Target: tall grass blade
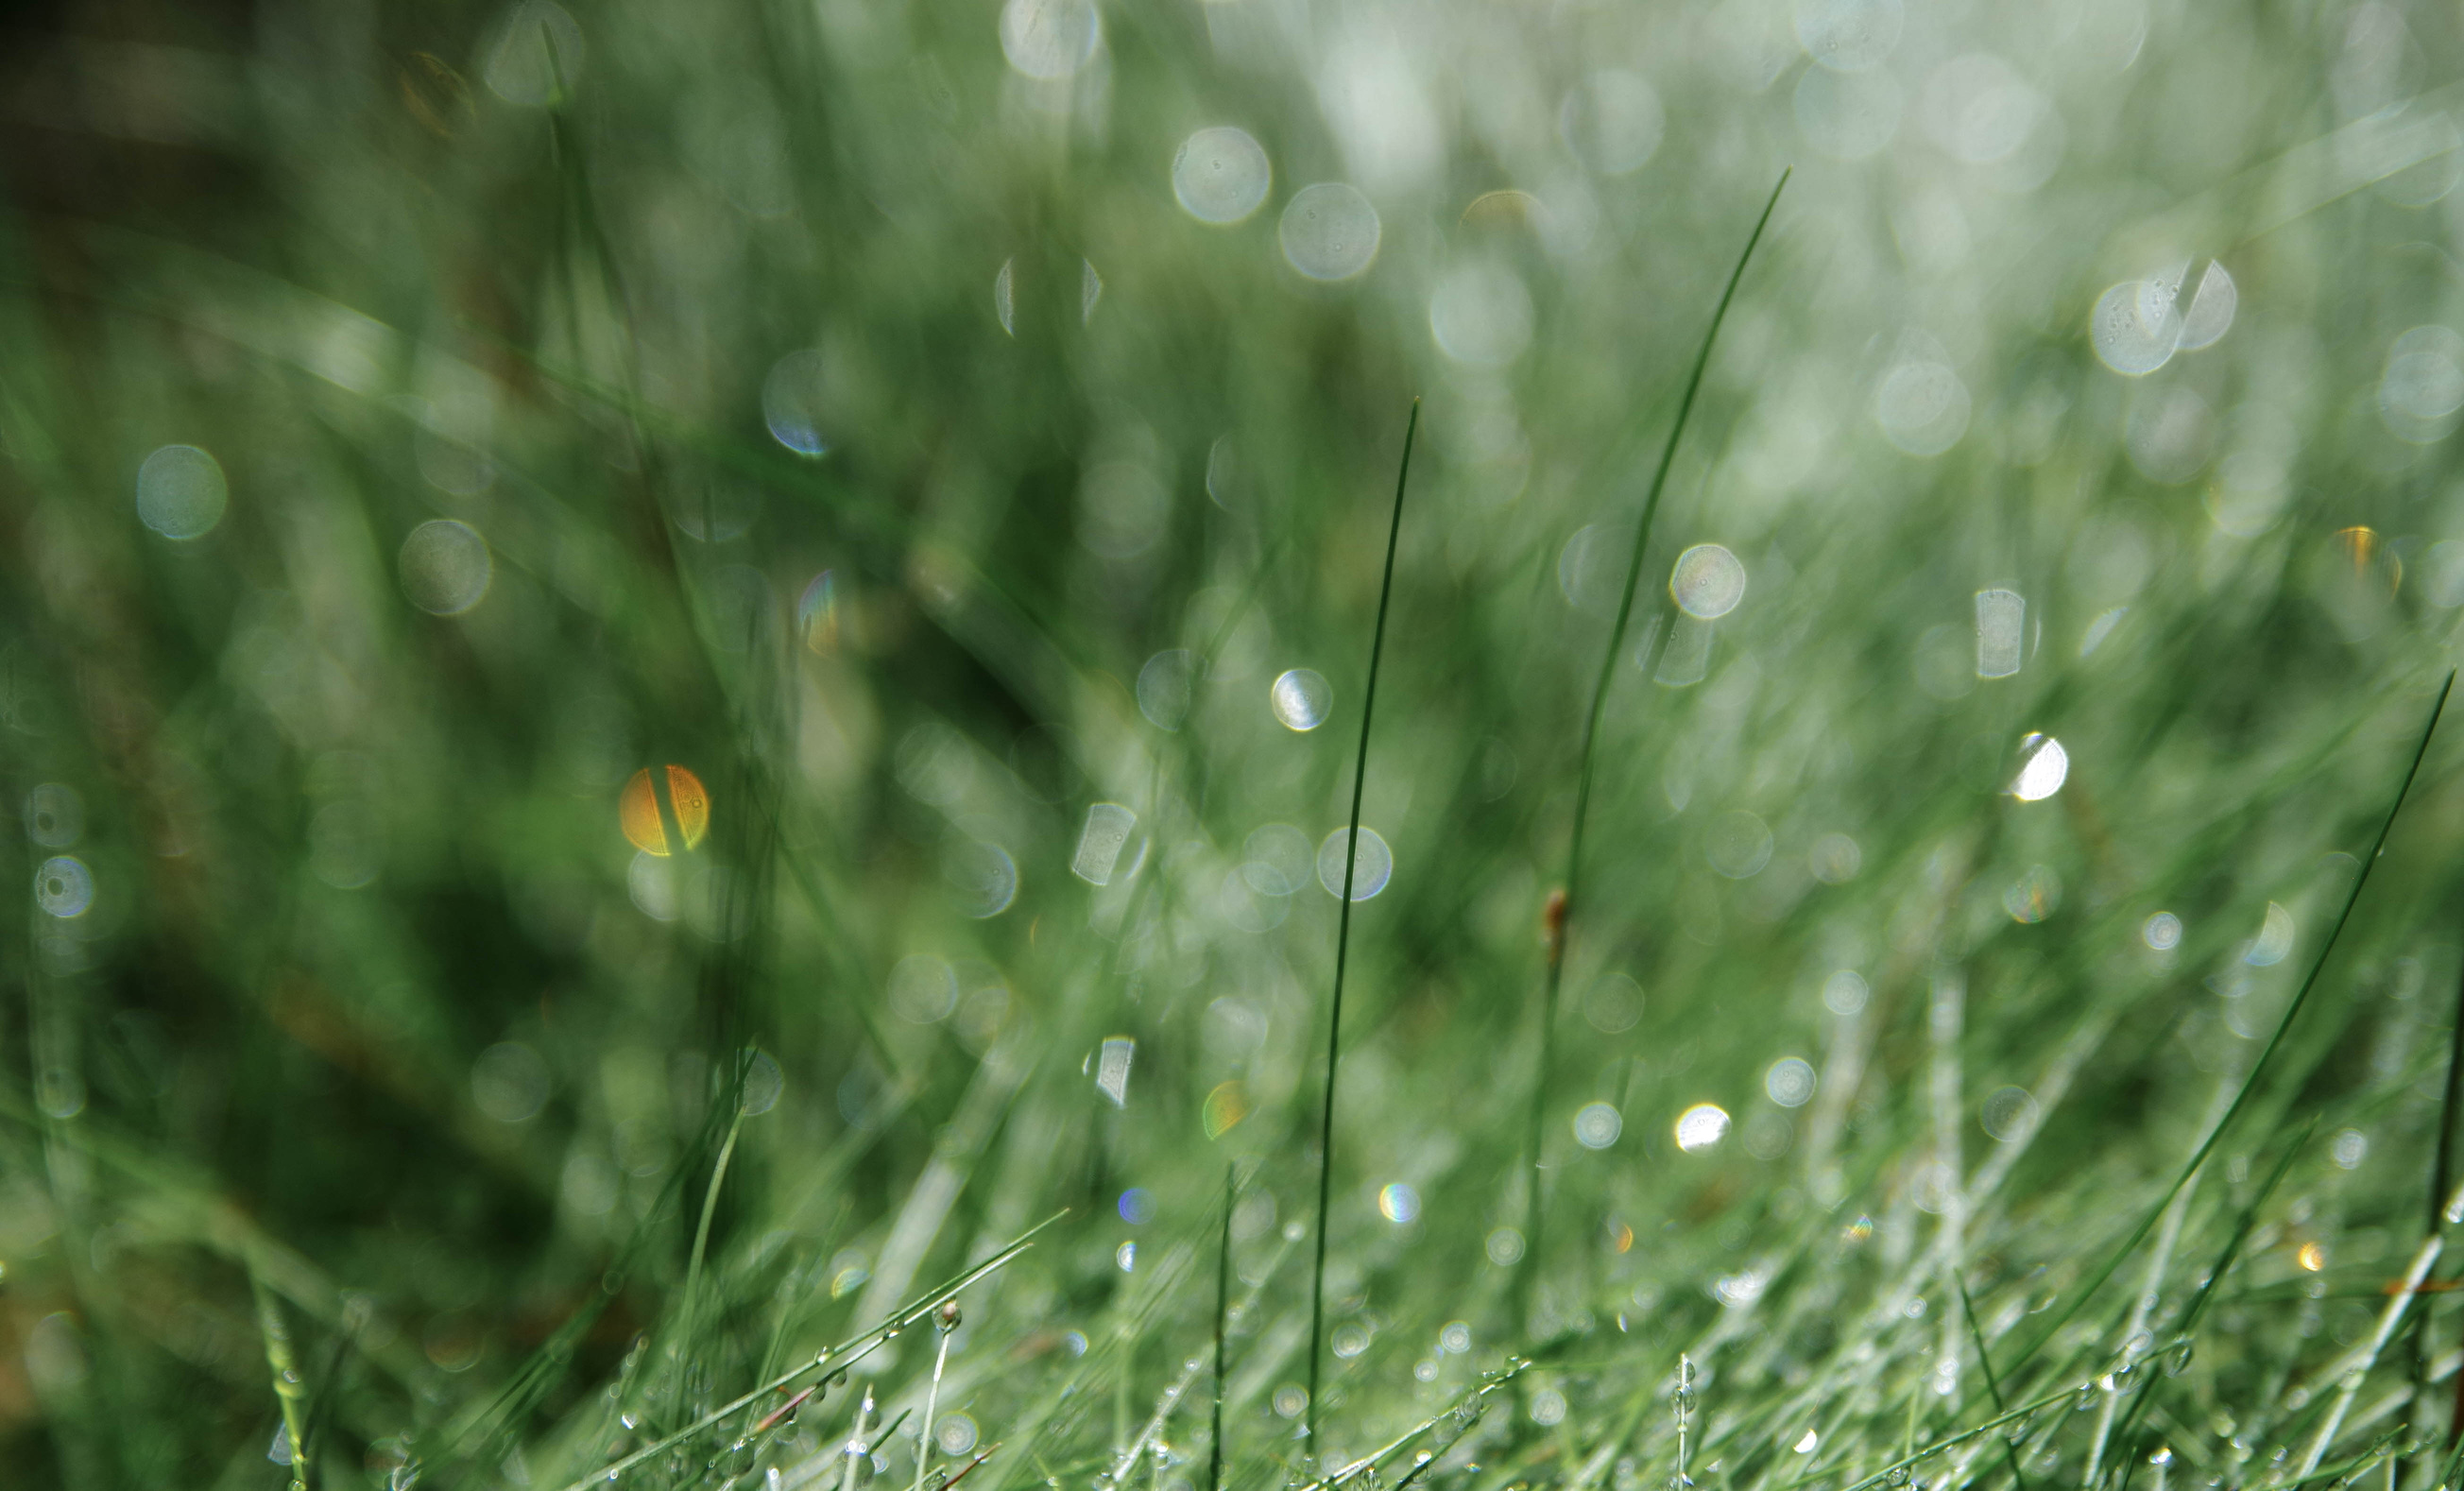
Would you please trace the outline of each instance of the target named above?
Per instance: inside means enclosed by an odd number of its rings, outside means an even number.
[[[1223,1466],[1222,1417],[1224,1401],[1228,1296],[1231,1272],[1229,1260],[1236,1184],[1236,1168],[1227,1165],[1219,1251],[1213,1341],[1214,1346],[1210,1446],[1207,1491],[1220,1491]]]
[[[2275,1056],[2313,993],[2367,883],[2419,770],[2456,678],[2452,669],[2439,691],[2409,762],[2333,925],[2304,978],[2233,1099],[2188,1162],[2124,1241],[2043,1326],[2004,1370],[2013,1373],[2034,1357],[2109,1279],[2122,1263],[2154,1230],[2165,1210],[2204,1163],[2252,1098]]]
[[[1698,350],[1641,510],[1616,616],[1592,695],[1586,720],[1566,871],[1550,910],[1548,954],[1541,1012],[1540,1056],[1529,1118],[1525,1152],[1530,1168],[1525,1230],[1529,1242],[1523,1261],[1519,1312],[1529,1325],[1531,1297],[1541,1270],[1544,1235],[1542,1147],[1546,1101],[1553,1061],[1553,1030],[1563,975],[1566,935],[1575,908],[1588,812],[1595,777],[1597,741],[1655,519],[1679,444],[1685,429],[1722,324],[1792,171],[1783,169],[1734,267]]]
[[[1382,648],[1391,603],[1397,548],[1420,404],[1416,397],[1409,416],[1394,499],[1363,702],[1338,918],[1338,940],[1330,1009],[1326,1069],[1321,1119],[1305,1431],[1308,1455],[1317,1455],[1324,1320],[1324,1284],[1342,1006],[1366,770]]]

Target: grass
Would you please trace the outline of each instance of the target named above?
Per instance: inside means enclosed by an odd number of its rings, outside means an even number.
[[[1342,839],[1335,962],[1328,1011],[1327,1057],[1319,1135],[1317,1202],[1313,1231],[1314,1246],[1304,1431],[1311,1461],[1317,1459],[1320,1367],[1324,1336],[1324,1304],[1331,1191],[1335,1155],[1334,1123],[1338,1087],[1342,1007],[1353,908],[1358,899],[1356,876],[1362,859],[1361,810],[1366,789],[1370,742],[1379,668],[1382,658],[1414,437],[1418,428],[1419,406],[1416,399],[1407,423],[1391,515],[1362,704],[1349,822]]]
[[[350,1488],[1534,1491],[2453,1487],[2459,1340],[2445,1208],[2454,1187],[2462,757],[2442,727],[2464,585],[2453,427],[2464,417],[2450,21],[2379,7],[1536,11],[1071,5],[200,6],[110,0],[7,20],[0,231],[0,778],[23,913],[0,928],[0,1485]],[[1681,618],[1647,590],[1709,544],[1744,578],[1733,610]],[[665,856],[636,849],[618,804],[644,771]],[[1363,901],[1342,847],[1375,832],[1393,873]]]

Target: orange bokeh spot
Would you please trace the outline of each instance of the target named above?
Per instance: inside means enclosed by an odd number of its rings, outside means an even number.
[[[651,773],[648,768],[636,773],[624,788],[620,800],[620,822],[626,838],[641,850],[655,856],[667,856],[671,851],[656,797]],[[666,768],[671,806],[687,849],[696,846],[706,835],[710,817],[710,800],[699,778],[684,766],[671,764]]]

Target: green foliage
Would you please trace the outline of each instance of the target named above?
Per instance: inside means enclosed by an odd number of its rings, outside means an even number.
[[[1675,9],[985,3],[192,7],[113,0],[6,23],[7,191],[0,222],[0,773],[24,913],[0,939],[0,1484],[103,1487],[857,1487],[1236,1491],[1311,1480],[1464,1491],[1857,1491],[1864,1486],[2454,1484],[2447,1213],[2463,785],[2443,698],[2464,584],[2453,17],[2384,6],[1906,8],[1891,0]]]

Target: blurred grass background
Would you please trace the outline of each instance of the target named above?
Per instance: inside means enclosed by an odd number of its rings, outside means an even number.
[[[1002,1486],[1205,1488],[1215,1237],[1225,1167],[1240,1169],[1223,1454],[1236,1486],[1305,1476],[1309,1237],[1320,1159],[1332,1163],[1321,1468],[1369,1453],[1528,1354],[1536,1365],[1429,1438],[1432,1484],[1843,1490],[2019,1401],[2061,1404],[1915,1467],[1926,1483],[2291,1485],[2318,1471],[2435,1485],[2458,1352],[2445,1296],[2400,1291],[2431,1219],[2459,965],[2459,748],[2435,737],[2350,923],[2283,1036],[2430,714],[2464,597],[2454,14],[2420,6],[1779,0],[1662,7],[942,0],[514,5],[97,0],[20,9],[0,26],[0,759],[26,907],[0,948],[0,1480],[22,1486],[566,1486],[854,1334],[1067,1207],[1025,1255],[963,1292],[926,1468]],[[913,1480],[938,1334],[913,1327],[798,1415],[736,1443],[783,1394],[626,1473],[658,1486]],[[1540,1072],[1545,899],[1563,872],[1584,718],[1649,476],[1719,291],[1773,181],[1794,167],[1679,449],[1610,698],[1550,1071]],[[1390,866],[1355,914],[1333,1155],[1314,1151],[1343,841],[1388,497],[1413,397],[1424,399],[1363,812]],[[2166,1189],[2251,1077],[2252,1099],[2174,1209]],[[1545,1125],[1536,1230],[1523,1120],[1537,1085]]]

